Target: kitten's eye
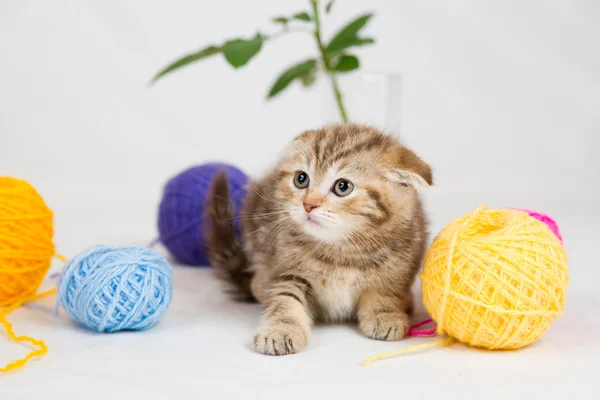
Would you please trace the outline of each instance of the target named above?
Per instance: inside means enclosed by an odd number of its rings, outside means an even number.
[[[354,185],[349,181],[345,179],[340,179],[335,182],[335,183],[333,187],[333,191],[337,196],[342,197],[346,196],[352,192],[354,188]]]
[[[294,179],[294,184],[297,188],[302,189],[307,188],[310,180],[308,175],[304,172],[300,171],[295,174]]]

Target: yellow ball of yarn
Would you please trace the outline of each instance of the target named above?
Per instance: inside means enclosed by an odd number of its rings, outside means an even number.
[[[41,284],[51,264],[51,259],[55,253],[55,248],[52,240],[53,234],[53,213],[46,205],[43,199],[31,185],[24,181],[8,177],[0,177],[0,307],[9,306],[28,296],[34,294]]]
[[[444,333],[466,344],[487,349],[517,349],[528,345],[539,339],[563,310],[568,282],[567,256],[559,240],[546,225],[524,212],[512,210],[491,210],[481,206],[473,212],[449,224],[434,240],[425,257],[422,279],[423,299],[426,309],[438,325],[438,333]]]

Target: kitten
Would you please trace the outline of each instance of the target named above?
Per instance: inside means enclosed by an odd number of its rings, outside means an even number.
[[[432,185],[432,172],[428,165],[394,138],[367,126],[345,124],[304,132],[292,142],[283,158],[269,174],[253,183],[246,200],[243,218],[243,249],[236,240],[226,175],[222,174],[214,181],[208,212],[211,224],[207,234],[210,259],[219,277],[227,283],[228,292],[239,300],[257,300],[263,305],[264,321],[253,341],[256,350],[264,354],[281,355],[296,353],[307,344],[314,320],[337,321],[356,319],[362,332],[373,339],[393,341],[401,339],[407,334],[413,303],[410,288],[421,265],[427,240],[426,220],[418,194],[418,187]]]

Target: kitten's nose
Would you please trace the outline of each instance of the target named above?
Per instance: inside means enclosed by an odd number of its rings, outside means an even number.
[[[320,206],[319,205],[309,202],[304,202],[303,205],[306,212],[309,213],[316,208]]]

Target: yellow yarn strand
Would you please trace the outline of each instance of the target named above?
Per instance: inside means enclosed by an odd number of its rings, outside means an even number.
[[[10,339],[15,342],[27,343],[37,348],[22,358],[0,368],[0,372],[7,372],[23,366],[32,358],[43,355],[47,352],[47,345],[42,341],[28,336],[16,334],[5,316],[26,302],[35,300],[55,293],[55,288],[35,295],[50,267],[53,255],[65,262],[64,256],[56,255],[53,240],[53,213],[46,205],[43,199],[31,185],[24,181],[8,177],[0,177],[0,322]]]
[[[15,342],[28,343],[34,346],[38,347],[38,349],[32,351],[22,358],[9,363],[3,367],[0,367],[0,372],[8,372],[24,366],[32,358],[46,354],[48,349],[44,341],[24,335],[17,336],[10,322],[6,319],[6,315],[14,310],[26,302],[32,301],[55,293],[57,289],[53,289],[34,295],[29,298],[21,300],[10,306],[0,310],[0,324],[2,324],[9,338]]]
[[[428,343],[419,345],[415,345],[404,349],[398,350],[391,352],[381,353],[377,355],[367,358],[363,360],[363,365],[366,366],[377,360],[414,352],[425,349],[434,347],[451,345],[456,339],[449,337],[446,339],[432,343]]]

